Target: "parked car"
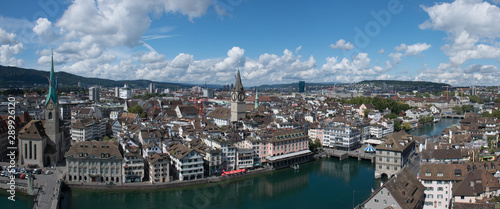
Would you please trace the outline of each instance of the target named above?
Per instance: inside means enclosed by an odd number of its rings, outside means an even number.
[[[26,178],[26,174],[21,174],[19,177],[19,179],[25,179]]]
[[[47,175],[49,175],[53,173],[51,170],[48,170],[44,173]]]
[[[40,169],[34,169],[33,172],[33,174],[41,174],[42,172],[42,170]]]

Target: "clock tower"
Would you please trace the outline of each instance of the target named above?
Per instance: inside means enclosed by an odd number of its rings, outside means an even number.
[[[50,140],[47,141],[47,145],[52,147],[55,152],[53,158],[49,159],[43,159],[46,166],[48,164],[53,165],[57,162],[62,159],[64,153],[64,148],[67,144],[63,142],[63,131],[61,126],[60,115],[60,107],[56,90],[56,81],[55,77],[54,68],[53,55],[52,55],[50,76],[49,79],[49,88],[45,103],[46,110],[44,128],[45,128],[45,132]]]
[[[245,91],[242,84],[240,75],[240,71],[238,69],[237,73],[235,85],[231,91],[231,122],[235,122],[239,120],[240,120],[246,116],[245,112],[246,108],[245,100],[246,98]]]

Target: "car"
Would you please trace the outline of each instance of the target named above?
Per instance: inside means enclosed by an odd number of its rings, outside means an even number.
[[[34,169],[33,172],[33,174],[41,174],[42,172],[42,170],[40,169]]]
[[[4,171],[0,173],[0,176],[6,176],[6,172]]]
[[[19,177],[19,179],[25,179],[26,178],[26,174],[21,174]]]
[[[49,175],[53,173],[51,170],[48,170],[44,173],[47,175]]]

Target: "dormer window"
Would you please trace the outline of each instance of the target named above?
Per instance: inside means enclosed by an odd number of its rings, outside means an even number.
[[[431,176],[431,172],[427,172],[426,171],[425,176]]]
[[[438,172],[437,175],[438,176],[443,176],[443,173],[442,172]]]

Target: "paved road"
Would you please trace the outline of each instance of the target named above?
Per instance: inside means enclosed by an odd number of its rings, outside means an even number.
[[[59,203],[54,196],[59,192],[57,187],[56,190],[57,181],[60,180],[63,175],[63,170],[64,172],[65,167],[62,166],[54,168],[42,168],[43,172],[50,170],[54,173],[47,175],[43,174],[35,175],[34,185],[35,189],[39,188],[38,195],[35,200],[35,208],[45,209],[56,208],[55,206]],[[27,179],[16,179],[16,182],[27,184]],[[4,162],[0,162],[0,166],[9,165]],[[7,177],[1,177],[0,179],[4,179],[7,180]]]

